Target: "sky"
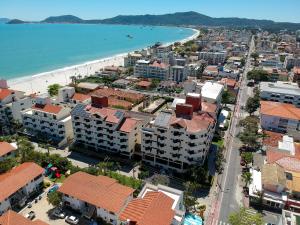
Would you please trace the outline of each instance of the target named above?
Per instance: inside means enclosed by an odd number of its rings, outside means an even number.
[[[37,20],[41,20],[49,16],[54,16],[70,14],[86,19],[101,19],[113,17],[117,15],[159,14],[179,12],[190,11],[195,11],[213,17],[237,17],[257,19],[270,19],[275,21],[288,22],[300,22],[300,0],[0,0],[0,18],[3,17],[12,19],[15,18],[32,21]]]

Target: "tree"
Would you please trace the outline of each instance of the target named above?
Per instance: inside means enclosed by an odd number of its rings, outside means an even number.
[[[215,164],[216,172],[218,173],[222,173],[222,172],[224,168],[223,169],[223,164],[225,160],[223,152],[223,148],[218,148],[216,155]]]
[[[252,182],[253,178],[252,180],[252,174],[250,172],[246,172],[242,174],[242,178],[245,183],[245,186],[248,187],[248,185]]]
[[[21,157],[21,163],[25,162],[29,160],[29,155],[33,152],[34,148],[34,147],[30,141],[27,140],[29,139],[22,137],[20,137],[17,142],[18,144],[18,150]]]
[[[196,210],[196,206],[198,205],[197,199],[194,195],[194,193],[197,189],[198,188],[198,184],[194,182],[186,182],[185,184],[184,201],[185,208],[189,211],[193,209]]]
[[[258,147],[259,145],[258,140],[259,136],[256,134],[250,131],[245,130],[245,131],[240,133],[239,136],[239,138],[243,143],[244,144],[249,147],[254,148]]]
[[[259,104],[259,99],[258,99],[254,97],[250,97],[249,99],[248,97],[245,108],[246,112],[247,112],[251,115],[259,108],[260,102]]]
[[[17,162],[15,158],[8,158],[0,162],[0,174],[4,173],[8,171],[13,168],[13,167],[17,165]]]
[[[259,56],[260,55],[256,52],[255,52],[251,54],[251,56],[256,62],[257,60]]]
[[[54,96],[58,95],[58,92],[61,87],[59,84],[51,84],[53,85],[49,85],[48,88],[48,93],[50,96]]]
[[[222,104],[226,105],[225,106],[230,103],[230,95],[228,91],[227,90],[223,92],[222,97],[222,101],[221,99]]]
[[[243,152],[241,156],[243,160],[244,160],[247,165],[253,162],[253,156],[252,152]]]
[[[239,211],[231,213],[229,216],[229,223],[232,225],[263,225],[264,223],[263,219],[261,214],[257,213],[253,214],[248,212],[245,208],[241,208]]]
[[[62,194],[60,192],[54,191],[49,193],[48,192],[47,199],[48,203],[54,206],[55,207],[56,207],[61,203],[62,199]]]
[[[250,80],[254,80],[256,82],[265,81],[269,81],[269,77],[267,71],[261,70],[253,70],[248,72],[247,77]]]

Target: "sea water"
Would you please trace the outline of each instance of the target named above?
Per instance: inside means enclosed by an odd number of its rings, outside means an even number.
[[[157,42],[167,43],[181,40],[193,35],[195,31],[189,29],[173,27],[151,26],[100,25],[74,24],[20,24],[16,25],[0,24],[0,79],[13,79],[58,69],[73,65],[108,57],[122,53],[128,52],[151,46]]]

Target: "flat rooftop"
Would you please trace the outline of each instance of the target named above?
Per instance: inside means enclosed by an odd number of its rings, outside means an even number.
[[[272,92],[280,94],[299,95],[300,97],[300,88],[299,88],[297,83],[285,82],[279,81],[275,83],[269,82],[261,82],[260,85],[260,90],[263,91],[268,92]]]

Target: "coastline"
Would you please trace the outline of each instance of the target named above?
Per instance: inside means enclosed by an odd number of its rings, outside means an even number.
[[[71,77],[81,75],[82,77],[90,75],[102,69],[107,66],[123,66],[124,58],[129,52],[127,52],[108,57],[94,60],[75,65],[70,66],[58,69],[51,71],[40,73],[29,76],[22,77],[8,80],[8,84],[12,89],[16,90],[23,91],[27,94],[39,93],[42,94],[47,93],[47,89],[49,85],[57,83],[63,86],[68,85],[71,81]],[[166,43],[162,43],[165,45],[170,45],[176,42],[184,43],[197,38],[201,31],[190,28],[186,28],[195,31],[193,35],[182,40]]]

